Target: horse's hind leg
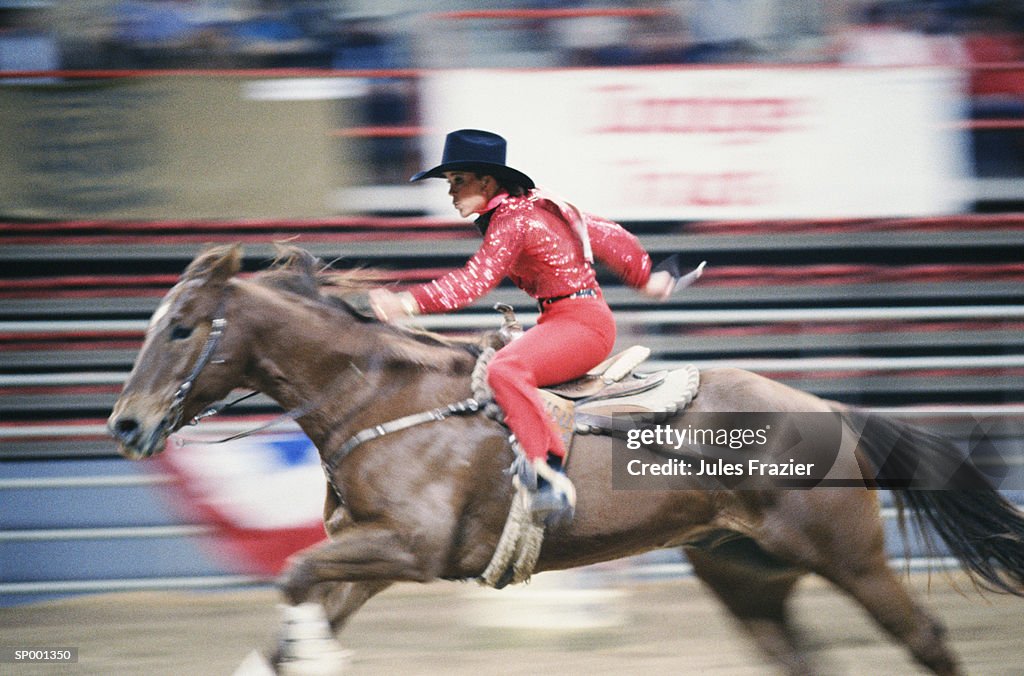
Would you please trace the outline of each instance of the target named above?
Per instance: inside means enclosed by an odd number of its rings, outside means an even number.
[[[910,592],[888,565],[884,544],[884,535],[875,495],[864,492],[836,491],[796,491],[786,494],[785,500],[799,501],[781,509],[765,519],[759,541],[767,550],[816,572],[832,582],[859,602],[879,625],[909,650],[919,663],[936,674],[951,675],[960,673],[957,659],[947,644],[942,625],[912,599]]]
[[[788,600],[796,582],[803,572],[793,568],[782,567],[748,538],[740,538],[707,548],[686,548],[685,552],[693,567],[695,573],[727,607],[734,617],[768,656],[788,673],[794,675],[810,674],[814,672],[805,654],[800,650],[793,628],[788,619]]]
[[[941,623],[912,599],[908,590],[883,559],[871,565],[842,571],[827,576],[858,601],[871,615],[877,623],[908,648],[918,662],[936,674],[950,676],[961,673],[956,658],[948,646],[945,637],[945,630]]]

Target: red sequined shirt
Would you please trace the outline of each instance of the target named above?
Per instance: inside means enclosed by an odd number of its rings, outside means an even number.
[[[490,213],[481,247],[463,268],[454,270],[433,281],[409,289],[423,313],[446,312],[466,306],[492,290],[507,276],[520,288],[536,299],[562,297],[581,290],[598,288],[594,269],[584,256],[582,242],[556,205],[534,192],[522,197],[508,197]],[[628,285],[638,288],[645,286],[651,272],[651,259],[635,237],[615,222],[584,214],[593,254]]]

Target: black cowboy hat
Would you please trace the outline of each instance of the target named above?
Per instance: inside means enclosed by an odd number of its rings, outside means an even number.
[[[535,187],[533,180],[525,174],[505,164],[507,143],[503,137],[491,132],[473,129],[460,129],[448,134],[445,141],[441,164],[428,170],[417,173],[409,180],[413,182],[428,178],[442,178],[445,171],[475,171],[482,174],[491,175],[498,179],[522,185],[527,190]]]

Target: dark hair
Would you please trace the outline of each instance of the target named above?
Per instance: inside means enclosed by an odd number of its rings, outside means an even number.
[[[524,185],[520,182],[508,179],[503,179],[500,177],[495,177],[498,183],[510,196],[519,197],[526,195],[528,191]]]
[[[471,170],[479,178],[486,176],[490,176],[494,178],[501,190],[507,192],[510,196],[519,197],[526,195],[528,191],[525,185],[515,178],[498,172],[491,168],[476,167]]]

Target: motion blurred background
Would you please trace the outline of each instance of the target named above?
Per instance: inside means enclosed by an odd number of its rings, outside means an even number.
[[[276,405],[260,397],[181,435],[158,460],[135,464],[119,458],[102,425],[138,350],[148,317],[188,262],[209,243],[244,242],[246,270],[261,269],[273,256],[273,241],[292,240],[340,268],[382,266],[399,284],[429,278],[463,263],[479,244],[474,229],[456,219],[441,182],[408,185],[410,174],[437,163],[445,132],[461,127],[491,128],[510,139],[509,163],[583,208],[622,221],[658,259],[679,250],[691,263],[710,262],[702,282],[664,305],[654,306],[601,271],[602,283],[620,321],[620,347],[642,342],[654,350],[650,367],[738,365],[825,397],[888,412],[951,435],[983,464],[989,459],[1010,467],[998,482],[1012,499],[1023,501],[1024,374],[1024,12],[1018,2],[987,0],[832,2],[821,0],[683,0],[668,2],[468,2],[185,0],[0,1],[0,544],[0,606],[95,591],[243,586],[264,583],[290,552],[319,539],[323,480],[314,450],[294,426],[223,446],[208,442],[275,417]],[[513,304],[528,324],[536,316],[526,295],[504,285],[476,306],[451,316],[423,318],[424,327],[453,334],[496,327],[495,301]],[[604,571],[634,579],[688,574],[682,554],[662,551]],[[914,565],[940,565],[913,542]],[[889,548],[899,558],[904,547],[894,526]]]

